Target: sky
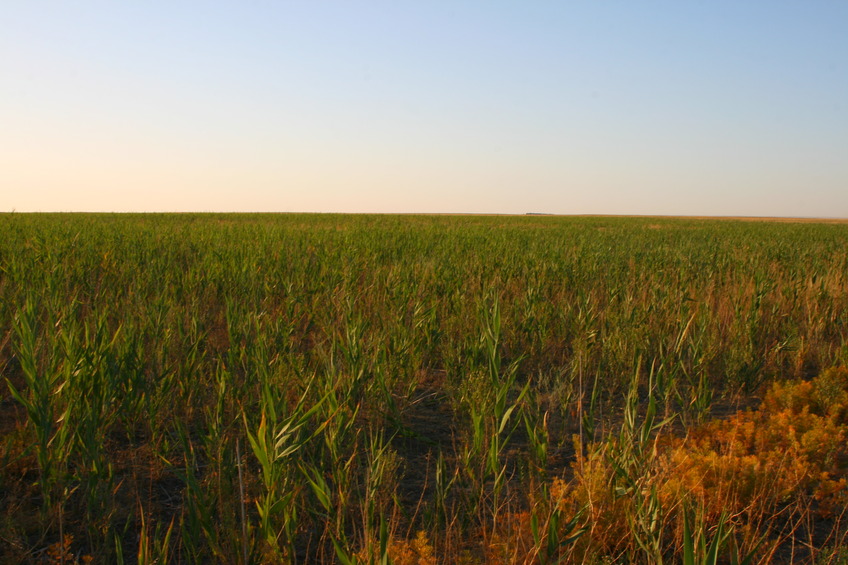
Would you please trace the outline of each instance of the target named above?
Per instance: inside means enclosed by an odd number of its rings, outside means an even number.
[[[270,2],[113,1],[51,2],[0,2],[0,211],[211,211],[430,213],[508,213],[848,217],[848,2],[780,0],[504,2],[422,1]]]

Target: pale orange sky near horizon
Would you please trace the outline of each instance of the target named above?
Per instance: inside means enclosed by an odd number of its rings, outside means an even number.
[[[848,4],[763,2],[739,3],[537,3],[530,6],[462,3],[394,4],[389,2],[245,5],[219,3],[67,4],[36,2],[0,7],[6,29],[0,40],[0,211],[201,211],[517,213],[848,217]]]

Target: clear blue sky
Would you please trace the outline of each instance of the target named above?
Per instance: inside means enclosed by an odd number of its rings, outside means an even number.
[[[0,16],[0,211],[254,211],[558,213],[823,216],[848,218],[848,1],[488,2],[40,2],[4,2]]]

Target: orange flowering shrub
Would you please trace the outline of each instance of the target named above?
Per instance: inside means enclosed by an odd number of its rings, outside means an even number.
[[[848,505],[848,368],[832,368],[811,381],[774,383],[758,410],[739,412],[729,419],[712,421],[692,431],[684,439],[662,432],[652,440],[647,457],[635,468],[640,475],[632,477],[634,488],[622,489],[620,456],[621,440],[616,438],[592,447],[573,464],[574,482],[564,502],[573,508],[586,507],[587,536],[580,544],[585,552],[618,555],[635,546],[632,529],[639,510],[650,493],[655,493],[661,507],[662,528],[670,537],[664,543],[674,545],[680,529],[680,510],[687,501],[696,503],[706,523],[715,524],[723,512],[732,516],[771,516],[778,505],[789,504],[802,494],[811,494],[818,504],[816,510],[823,517],[842,510]]]
[[[846,443],[848,432],[848,368],[828,369],[810,382],[775,383],[765,397],[761,407],[757,411],[741,412],[727,420],[714,421],[691,433],[686,439],[671,441],[662,461],[666,477],[662,489],[666,500],[678,500],[685,495],[706,501],[709,510],[717,514],[724,509],[743,510],[756,499],[770,503],[784,501],[804,490],[813,492],[821,504],[821,510],[827,512],[837,498],[845,497]]]
[[[418,532],[415,538],[410,540],[396,538],[392,537],[387,544],[387,551],[390,562],[395,565],[437,565],[434,549],[426,532],[422,531]],[[363,549],[356,555],[357,562],[366,563],[379,562],[379,556],[374,553],[379,546],[377,542]]]

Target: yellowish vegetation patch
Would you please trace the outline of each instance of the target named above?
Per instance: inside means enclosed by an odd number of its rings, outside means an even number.
[[[848,368],[831,368],[811,381],[780,382],[772,384],[759,409],[739,412],[730,418],[710,422],[691,431],[683,439],[664,432],[655,437],[643,464],[641,480],[636,491],[623,493],[618,440],[591,447],[574,465],[575,479],[564,503],[572,509],[587,508],[585,527],[589,530],[581,543],[583,554],[623,555],[638,544],[638,521],[652,495],[660,503],[655,515],[663,532],[663,548],[679,542],[684,508],[697,508],[704,527],[716,524],[725,516],[731,517],[742,533],[746,531],[750,542],[784,526],[773,522],[806,513],[808,519],[831,518],[845,511],[848,501]],[[814,501],[801,509],[805,499]],[[755,524],[759,524],[759,532],[751,532]]]

